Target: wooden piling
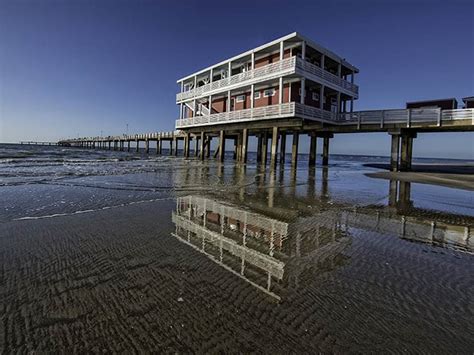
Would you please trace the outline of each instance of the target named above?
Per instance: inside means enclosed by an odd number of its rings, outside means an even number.
[[[271,161],[270,166],[272,169],[276,167],[277,152],[279,133],[279,129],[276,125],[272,130],[272,136],[271,155]]]
[[[219,146],[219,161],[222,162],[224,161],[225,153],[225,131],[223,130],[220,131]]]
[[[330,138],[329,136],[325,136],[324,138],[323,136],[323,153],[322,164],[323,166],[327,166],[328,165],[329,157],[329,142]]]
[[[293,131],[292,150],[292,166],[296,168],[298,156],[299,138],[299,133],[300,132],[296,131],[294,133]]]
[[[285,163],[286,147],[286,132],[282,132],[280,136],[280,165],[283,167]]]
[[[313,132],[310,137],[310,144],[309,159],[309,163],[308,161],[309,166],[315,166],[316,162],[317,141],[317,138],[315,134]]]

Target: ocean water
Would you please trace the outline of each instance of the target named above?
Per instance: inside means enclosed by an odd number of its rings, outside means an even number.
[[[230,153],[223,165],[213,159],[206,161],[163,155],[57,147],[0,145],[0,326],[0,349],[4,352],[100,351],[259,352],[392,352],[473,353],[474,193],[470,190],[370,178],[366,174],[380,170],[364,165],[368,163],[387,163],[387,157],[331,155],[329,167],[307,168],[307,156],[301,155],[296,169],[291,169],[288,158],[284,169],[271,170],[257,164],[252,152],[246,165],[235,164]],[[419,159],[415,163],[454,163],[447,160]]]

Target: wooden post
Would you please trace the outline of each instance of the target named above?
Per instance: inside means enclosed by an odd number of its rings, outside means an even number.
[[[238,147],[237,149],[238,145],[237,138],[234,138],[234,148],[233,159],[236,160],[237,158],[237,151]]]
[[[280,150],[280,165],[283,166],[284,166],[285,162],[286,148],[286,133],[284,132],[281,133]]]
[[[174,155],[177,156],[178,154],[179,143],[179,139],[177,137],[173,137],[174,145]]]
[[[273,170],[276,166],[277,150],[278,145],[279,129],[278,127],[273,127],[272,132],[272,137],[271,156],[271,161],[270,166]]]
[[[148,155],[149,152],[149,141],[148,137],[145,141],[145,150]]]
[[[196,157],[198,156],[199,146],[199,138],[196,134],[195,136],[195,141],[194,156]]]
[[[170,142],[169,155],[171,156],[173,153],[173,139],[170,139],[169,142]]]
[[[161,153],[160,148],[161,141],[160,138],[157,138],[156,147],[156,153],[157,155]]]
[[[131,141],[129,140],[127,140],[127,151],[130,152],[130,145]]]
[[[244,128],[242,133],[242,137],[241,160],[244,163],[248,162],[247,161],[247,156],[248,138],[248,129],[246,128]]]
[[[309,166],[315,166],[316,162],[317,141],[317,138],[315,134],[313,132],[310,137],[310,143],[309,162]]]
[[[219,161],[222,162],[224,161],[225,151],[225,131],[223,130],[220,131],[219,146]]]
[[[323,166],[327,166],[328,165],[329,153],[329,142],[330,138],[328,136],[324,136],[326,137],[323,137],[323,157],[322,164]]]
[[[258,134],[257,143],[257,162],[261,162],[262,158],[262,143],[263,139],[262,134]]]
[[[136,152],[139,152],[139,141],[140,140],[136,139]]]
[[[206,157],[208,158],[210,157],[211,149],[211,144],[212,138],[211,136],[207,136],[206,143]]]
[[[267,162],[268,146],[268,133],[269,132],[265,131],[262,138],[262,152],[261,161],[262,161],[265,166]]]
[[[185,139],[184,152],[184,156],[187,158],[189,158],[190,144],[190,133],[186,133]]]
[[[391,137],[391,155],[390,166],[390,170],[394,172],[398,171],[399,165],[399,153],[400,139],[400,135],[396,134],[392,134]]]
[[[200,140],[201,140],[200,145],[200,159],[203,160],[204,160],[205,156],[205,134],[202,130]]]
[[[292,163],[293,167],[296,167],[297,163],[298,154],[299,138],[299,132],[295,131],[293,134],[292,149]]]

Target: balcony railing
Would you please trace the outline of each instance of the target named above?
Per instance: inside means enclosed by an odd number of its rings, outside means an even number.
[[[296,57],[292,57],[280,61],[238,74],[195,88],[194,89],[177,94],[177,101],[180,101],[196,97],[205,94],[203,93],[209,94],[217,90],[229,87],[246,82],[257,81],[263,79],[269,79],[273,77],[277,77],[286,73],[294,72],[296,60]]]
[[[356,95],[358,95],[358,86],[347,81],[340,77],[325,70],[320,67],[309,62],[301,58],[297,58],[296,64],[296,68],[301,70],[304,72],[309,73],[332,84],[347,90]]]
[[[217,124],[238,122],[278,118],[287,117],[291,117],[295,115],[295,103],[293,102],[267,106],[255,108],[219,113],[206,116],[198,116],[186,119],[181,119],[176,121],[176,129],[187,127],[210,125]]]
[[[402,109],[367,111],[362,111],[350,113],[335,113],[328,111],[294,102],[267,106],[252,109],[248,109],[226,112],[204,116],[199,116],[192,118],[176,120],[176,129],[210,125],[271,119],[295,117],[329,123],[339,125],[378,125],[382,127],[387,124],[405,124],[408,128],[413,124],[425,122],[432,123],[439,126],[446,122],[457,120],[471,120],[471,124],[474,125],[474,109],[445,110],[437,109]]]
[[[256,82],[276,78],[282,75],[295,73],[297,69],[305,73],[308,73],[322,79],[328,83],[346,90],[358,96],[358,86],[347,81],[303,59],[292,56],[292,57],[251,70],[209,83],[191,90],[179,93],[176,96],[177,102],[198,97],[205,94],[208,95],[226,89],[231,89],[235,86],[245,84],[249,85]]]

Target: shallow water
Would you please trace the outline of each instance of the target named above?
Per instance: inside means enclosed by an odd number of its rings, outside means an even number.
[[[0,348],[3,352],[26,351],[83,351],[278,352],[392,352],[473,353],[473,251],[474,201],[472,192],[430,185],[398,183],[399,195],[390,195],[390,183],[363,175],[378,170],[362,166],[368,162],[387,162],[385,157],[332,156],[329,168],[307,169],[305,156],[300,157],[298,168],[270,171],[255,164],[252,153],[248,164],[241,167],[228,158],[226,163],[122,152],[81,150],[72,148],[0,145],[0,289],[1,305]]]

